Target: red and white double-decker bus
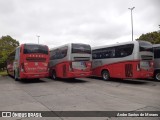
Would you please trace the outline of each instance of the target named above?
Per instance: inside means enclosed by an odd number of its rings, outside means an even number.
[[[109,78],[120,78],[124,79],[131,78],[148,78],[153,76],[154,69],[153,64],[153,56],[154,56],[152,44],[148,42],[142,41],[130,41],[132,42],[119,43],[112,45],[93,48],[92,52],[92,56],[93,62],[92,61],[93,71],[92,75],[101,77],[105,80],[109,80]]]
[[[7,62],[7,71],[9,75],[13,76],[15,80],[24,79],[24,78],[28,79],[35,78],[41,78],[48,77],[49,73],[48,65],[49,63],[49,51],[48,46],[44,45],[36,44],[22,44],[14,50],[9,56]]]
[[[50,76],[52,79],[61,78],[71,78],[86,77],[91,75],[91,64],[92,60],[91,49],[90,45],[85,44],[71,43],[55,48],[51,49],[50,52],[50,65],[49,63],[50,69]]]

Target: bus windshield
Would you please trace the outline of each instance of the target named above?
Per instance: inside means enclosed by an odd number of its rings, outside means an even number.
[[[24,47],[24,54],[38,53],[44,54],[48,54],[48,47],[43,45],[36,45],[32,44],[34,45],[30,44],[25,44]]]
[[[91,54],[91,49],[90,45],[80,44],[72,44],[72,53],[84,53]]]
[[[140,53],[142,51],[146,51],[153,52],[153,48],[151,43],[143,41],[139,41]]]

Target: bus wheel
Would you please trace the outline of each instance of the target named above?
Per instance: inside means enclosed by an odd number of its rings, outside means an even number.
[[[52,79],[55,80],[56,80],[56,72],[54,70],[52,73]]]
[[[109,80],[110,78],[109,72],[106,70],[105,69],[102,73],[102,76],[103,80]]]
[[[160,72],[156,72],[155,77],[156,80],[160,81]]]
[[[14,77],[15,81],[18,81],[18,79],[14,70]]]

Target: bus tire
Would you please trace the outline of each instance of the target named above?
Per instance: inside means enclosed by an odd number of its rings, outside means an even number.
[[[56,72],[54,71],[52,71],[52,79],[55,80],[56,80],[57,76],[56,78]]]
[[[109,70],[103,70],[102,72],[102,76],[103,80],[107,81],[108,80],[110,79],[110,75],[108,71]]]
[[[155,72],[155,77],[154,75],[155,80],[160,81],[160,71],[156,71],[158,72]]]
[[[16,72],[14,70],[14,77],[15,81],[18,81],[19,80],[17,76],[16,77]]]

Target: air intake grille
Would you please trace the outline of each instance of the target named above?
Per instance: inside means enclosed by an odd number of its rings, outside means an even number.
[[[132,64],[125,64],[125,73],[126,77],[132,77],[133,75],[133,68]]]
[[[63,65],[62,69],[63,67],[63,77],[66,77],[67,74],[66,71],[67,73],[66,69],[66,65]]]
[[[90,59],[90,57],[74,57],[74,61],[89,61]]]
[[[144,60],[153,60],[153,56],[145,55],[141,55],[141,59]]]
[[[25,59],[30,62],[45,62],[46,60],[46,58],[42,58],[34,57],[29,57]]]

